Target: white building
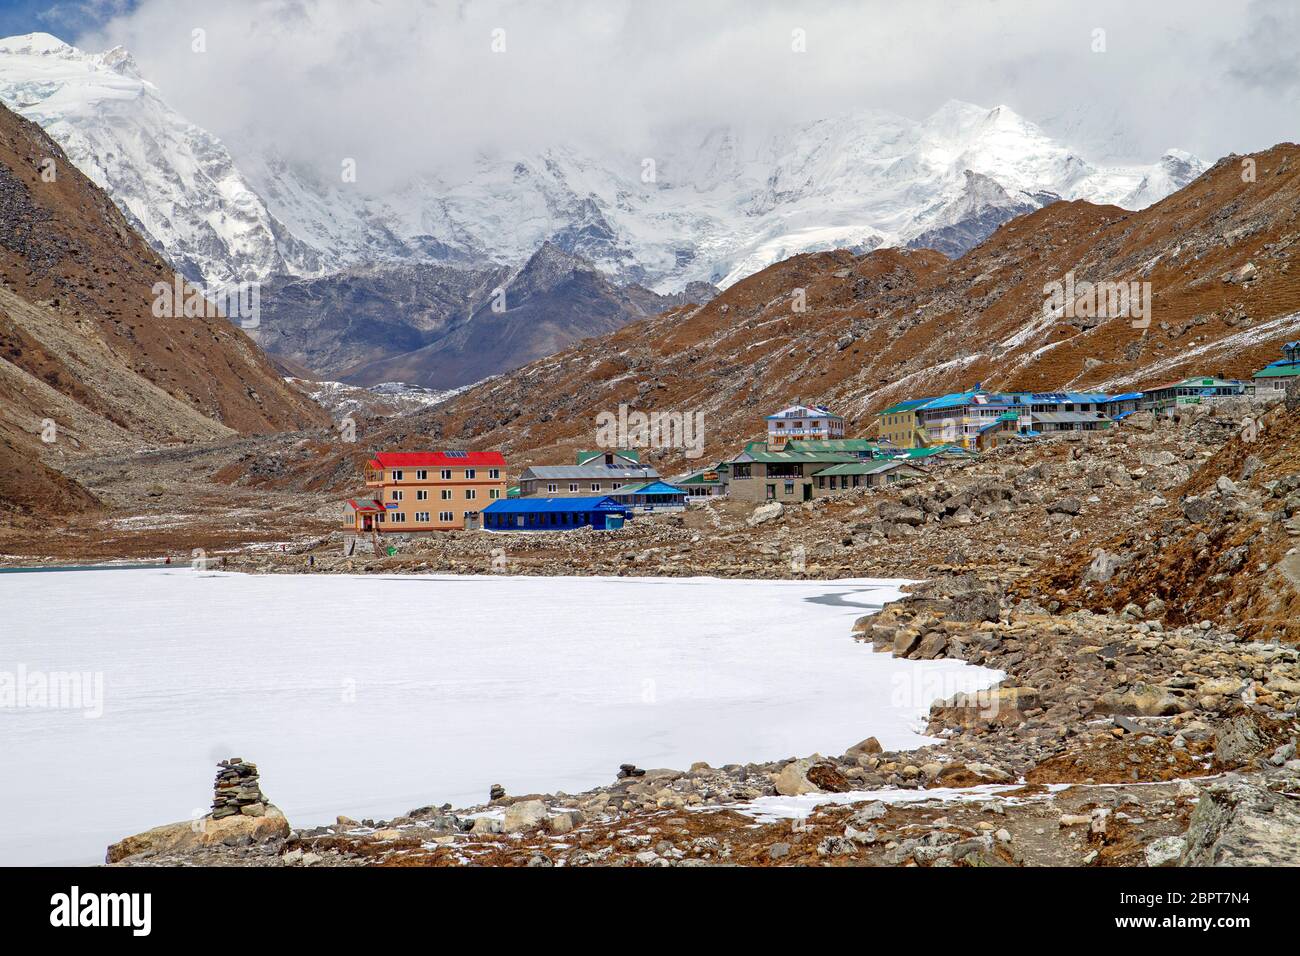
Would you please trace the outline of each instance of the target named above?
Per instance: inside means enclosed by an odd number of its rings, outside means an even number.
[[[767,448],[771,451],[780,451],[789,440],[820,440],[839,439],[844,437],[844,418],[829,411],[826,407],[795,404],[767,417]]]

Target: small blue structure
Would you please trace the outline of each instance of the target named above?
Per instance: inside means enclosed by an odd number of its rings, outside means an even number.
[[[681,488],[662,481],[653,481],[647,483],[623,487],[608,496],[619,503],[635,510],[649,511],[660,510],[684,510],[686,506],[687,492]]]
[[[616,530],[622,527],[629,508],[606,496],[545,498],[525,497],[498,500],[482,510],[483,528],[495,531],[527,531],[570,530],[582,527],[591,527],[602,530]]]

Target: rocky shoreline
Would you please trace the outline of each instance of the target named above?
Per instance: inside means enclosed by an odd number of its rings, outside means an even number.
[[[1244,641],[1212,628],[1165,629],[1121,615],[1077,614],[1055,617],[967,576],[934,581],[855,625],[854,636],[885,652],[913,658],[945,654],[1005,670],[1009,677],[990,692],[935,702],[927,731],[942,742],[905,752],[887,752],[871,737],[840,755],[716,767],[700,763],[685,770],[621,767],[610,786],[582,793],[508,795],[494,784],[487,802],[473,807],[426,806],[389,820],[340,819],[330,826],[268,832],[255,830],[256,817],[216,838],[175,843],[166,828],[124,841],[108,854],[119,865],[395,866],[1000,865],[1187,865],[1274,862],[1300,864],[1300,764],[1296,752],[1300,699],[1288,682],[1300,674],[1295,648]]]
[[[255,818],[231,815],[245,831],[179,844],[135,838],[119,865],[1053,865],[1112,866],[1300,863],[1300,649],[1296,624],[1300,583],[1300,409],[1278,406],[1267,412],[1243,407],[1190,407],[1167,422],[1136,415],[1122,429],[1007,448],[940,468],[904,487],[868,490],[763,514],[724,503],[633,524],[628,535],[450,536],[418,542],[391,558],[329,559],[319,543],[292,554],[260,554],[238,564],[244,571],[301,572],[303,557],[317,552],[316,573],[489,573],[504,555],[506,572],[803,577],[890,575],[924,579],[903,598],[856,622],[851,636],[874,650],[913,660],[956,659],[1002,671],[1007,677],[991,691],[934,700],[926,733],[939,741],[908,752],[885,752],[870,738],[840,755],[797,755],[780,761],[677,769],[621,767],[609,786],[579,794],[510,794],[484,783],[487,802],[473,807],[426,806],[390,820],[338,820],[333,826],[253,833]],[[937,696],[922,684],[906,693]],[[1241,429],[1237,414],[1258,415]]]

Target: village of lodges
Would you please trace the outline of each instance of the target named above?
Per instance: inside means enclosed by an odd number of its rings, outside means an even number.
[[[1137,392],[1110,394],[1087,392],[991,392],[978,385],[966,391],[898,402],[878,412],[862,437],[845,437],[845,419],[824,406],[795,403],[766,417],[767,440],[750,442],[735,456],[666,480],[633,449],[578,451],[574,463],[524,467],[515,486],[508,485],[505,457],[494,451],[388,452],[378,453],[365,465],[366,494],[346,501],[343,525],[348,532],[377,539],[382,534],[460,530],[513,531],[555,531],[587,528],[615,532],[639,514],[683,510],[692,504],[723,496],[756,503],[799,503],[860,488],[887,485],[923,476],[927,460],[974,456],[1011,442],[1030,442],[1048,436],[1113,428],[1134,412],[1168,414],[1181,405],[1209,403],[1243,396],[1279,394],[1300,377],[1300,341],[1284,346],[1284,358],[1258,371],[1250,382],[1210,376],[1193,377]]]

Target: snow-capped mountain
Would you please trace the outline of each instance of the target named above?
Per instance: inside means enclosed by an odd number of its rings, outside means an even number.
[[[284,272],[321,269],[320,255],[281,230],[257,193],[243,177],[225,146],[214,135],[184,119],[167,105],[153,85],[141,77],[131,56],[120,47],[101,54],[86,54],[46,33],[0,39],[0,101],[44,128],[87,177],[106,191],[136,228],[181,271],[192,278],[220,283]]]
[[[1097,167],[1003,105],[992,110],[952,100],[922,122],[871,109],[759,135],[738,127],[673,130],[647,157],[561,144],[538,155],[483,156],[469,175],[450,180],[432,169],[392,193],[372,196],[337,175],[299,167],[254,144],[232,150],[169,107],[156,87],[141,77],[125,50],[86,54],[44,33],[0,40],[0,101],[42,125],[86,174],[103,187],[149,239],[185,273],[214,282],[275,275],[317,276],[349,266],[421,260],[478,266],[523,263],[545,242],[589,260],[612,277],[672,293],[694,280],[726,285],[792,254],[825,249],[930,244],[952,255],[964,253],[1007,219],[1061,197],[1142,208],[1186,184],[1205,168],[1198,159],[1174,149],[1151,165]]]

